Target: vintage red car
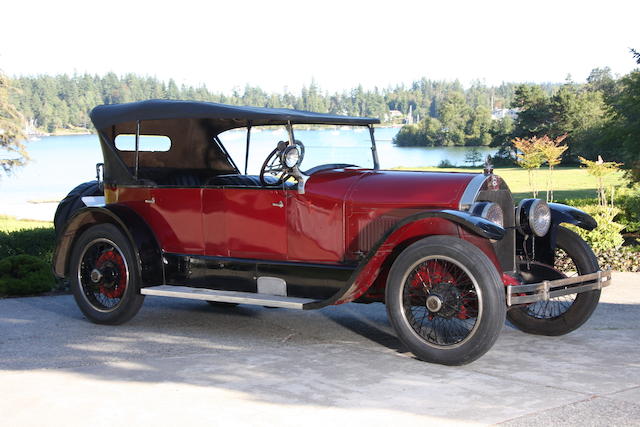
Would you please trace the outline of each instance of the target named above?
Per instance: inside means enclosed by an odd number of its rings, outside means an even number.
[[[375,119],[332,115],[282,109],[242,107],[203,102],[152,100],[97,107],[90,113],[102,145],[104,197],[85,198],[88,206],[71,213],[65,201],[54,262],[55,275],[68,279],[78,305],[87,318],[96,323],[119,324],[135,316],[147,295],[198,299],[216,303],[244,304],[303,309],[316,309],[351,302],[383,302],[400,340],[421,360],[445,364],[463,364],[477,359],[492,347],[507,319],[524,332],[556,336],[575,330],[588,319],[598,303],[601,288],[610,283],[610,273],[601,271],[592,251],[579,236],[560,224],[567,223],[588,229],[596,228],[596,222],[581,210],[528,198],[515,205],[508,185],[487,166],[482,174],[380,170],[374,136]],[[337,157],[339,163],[314,164],[311,149],[295,137],[310,126],[359,126],[370,141],[367,155]],[[282,140],[273,140],[259,174],[247,175],[251,135],[264,127],[281,129]],[[246,136],[245,170],[242,174],[219,137],[232,129],[243,129]],[[570,267],[557,267],[559,258]]]

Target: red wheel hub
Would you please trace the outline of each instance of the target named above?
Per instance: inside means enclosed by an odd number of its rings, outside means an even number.
[[[456,306],[456,312],[455,317],[463,320],[477,315],[477,303],[474,297],[468,290],[460,289],[462,284],[458,282],[457,276],[451,268],[437,260],[430,260],[423,263],[415,270],[415,274],[411,281],[411,287],[417,290],[421,290],[429,294],[436,295],[450,310],[452,304]],[[429,316],[430,320],[436,314],[430,314]]]
[[[95,268],[103,272],[99,285],[100,293],[109,298],[121,298],[123,295],[126,288],[127,280],[127,273],[125,263],[121,255],[113,250],[102,253],[96,263]]]

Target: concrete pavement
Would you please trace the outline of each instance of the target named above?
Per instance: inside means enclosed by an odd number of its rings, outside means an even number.
[[[544,425],[640,425],[640,273],[615,273],[613,286],[604,289],[598,309],[584,327],[564,337],[541,337],[524,334],[506,325],[494,348],[479,360],[463,367],[446,367],[418,361],[400,345],[387,321],[383,304],[351,304],[308,312],[247,306],[220,309],[198,301],[148,297],[140,313],[130,323],[115,327],[95,325],[85,320],[70,296],[0,299],[0,426],[47,425],[246,425],[267,426],[332,425],[395,426],[406,422],[415,425],[469,424]]]

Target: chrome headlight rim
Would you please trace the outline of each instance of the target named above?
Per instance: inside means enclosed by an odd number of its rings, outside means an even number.
[[[516,227],[524,234],[532,234],[538,237],[543,237],[549,232],[551,225],[551,212],[549,207],[545,200],[532,198],[521,200],[516,210]],[[542,228],[535,226],[539,224],[537,220],[541,218],[544,218]],[[540,209],[542,209],[542,214],[540,214]]]
[[[473,215],[481,217],[499,226],[504,228],[504,212],[499,204],[493,202],[483,201],[473,203],[469,211]]]
[[[282,162],[284,166],[290,169],[294,168],[300,164],[302,159],[301,154],[299,148],[295,145],[290,145],[285,148],[282,154]]]

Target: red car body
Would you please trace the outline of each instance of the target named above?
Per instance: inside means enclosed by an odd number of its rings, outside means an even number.
[[[411,348],[423,359],[445,363],[466,363],[492,346],[507,306],[526,304],[570,293],[596,295],[609,277],[595,266],[580,267],[582,276],[569,279],[553,266],[559,223],[570,223],[590,230],[597,225],[584,211],[528,198],[515,207],[508,185],[487,167],[482,174],[379,170],[374,137],[375,119],[335,116],[304,112],[173,101],[149,101],[138,103],[97,107],[91,114],[104,152],[104,204],[79,209],[62,227],[54,259],[54,270],[57,276],[71,278],[76,300],[87,317],[102,323],[118,323],[132,317],[146,294],[311,309],[354,301],[389,303],[391,285],[398,291],[418,286],[428,288],[425,295],[395,303],[402,314],[402,304],[421,307],[430,321],[438,318],[445,322],[476,320],[463,342],[475,335],[482,316],[493,316],[491,334],[480,350],[457,354],[460,343],[442,344],[437,337],[433,354],[422,355],[420,342]],[[305,149],[292,132],[295,124],[365,125],[371,134],[374,169],[345,164],[324,164],[304,173],[298,168]],[[232,128],[247,127],[247,159],[251,127],[285,125],[290,142],[280,142],[264,163],[259,177],[241,173],[220,141],[219,134]],[[167,136],[173,143],[167,152],[141,152],[138,141],[143,134]],[[427,254],[416,261],[418,277],[410,268],[399,282],[398,267],[415,252]],[[122,135],[135,136],[135,149],[119,149],[116,140]],[[447,242],[467,249],[446,255],[450,249],[429,242]],[[400,337],[411,344],[414,332],[421,336],[422,324]],[[418,268],[433,268],[426,284]],[[473,253],[468,261],[458,262],[455,256],[466,257],[466,252]],[[279,174],[279,180],[264,177],[267,171]],[[474,275],[475,264],[481,264],[484,272]],[[494,301],[483,310],[482,306],[491,294]],[[446,304],[457,306],[458,315],[447,309]],[[576,258],[586,259],[592,255],[581,252]]]

